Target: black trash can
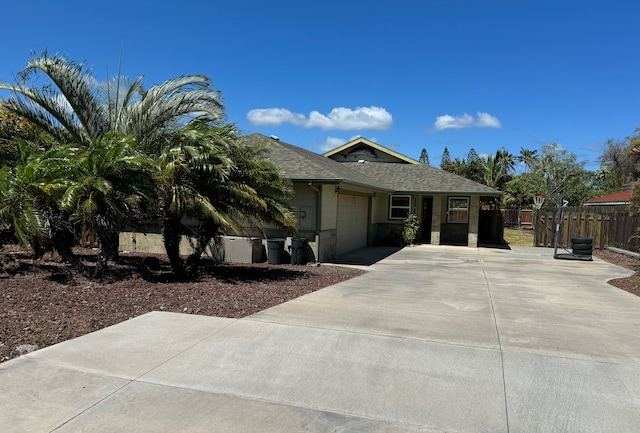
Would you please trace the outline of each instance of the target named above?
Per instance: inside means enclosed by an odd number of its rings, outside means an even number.
[[[306,252],[308,241],[304,238],[293,238],[291,244],[291,265],[303,265],[307,264],[307,258]]]
[[[284,239],[275,238],[267,240],[268,252],[268,264],[281,264],[283,260],[284,245],[285,241]]]

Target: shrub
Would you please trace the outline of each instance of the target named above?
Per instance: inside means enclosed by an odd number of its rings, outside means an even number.
[[[404,222],[404,226],[402,234],[404,245],[408,245],[413,244],[420,226],[417,215],[415,214],[409,214],[407,218],[406,218]]]

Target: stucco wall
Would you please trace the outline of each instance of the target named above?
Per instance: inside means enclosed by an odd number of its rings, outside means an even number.
[[[480,200],[479,196],[471,196],[469,206],[469,217],[468,240],[468,247],[477,247],[478,243],[478,228],[479,222],[480,204]]]
[[[299,231],[315,231],[317,227],[317,194],[307,183],[300,183],[298,184],[294,184],[294,196],[289,203],[296,216],[297,222],[297,227]]]
[[[321,231],[330,230],[335,230],[337,227],[337,197],[338,195],[335,191],[335,185],[322,185],[321,190],[322,193],[321,198],[321,204],[322,208],[321,213],[321,222],[320,229]]]
[[[162,235],[158,233],[152,233],[120,232],[119,237],[119,252],[138,252],[154,254],[166,254]],[[180,247],[180,255],[188,255],[192,253],[193,249],[190,244],[188,237],[183,235],[181,238]]]
[[[443,202],[447,199],[441,195],[434,195],[433,198],[432,219],[431,230],[431,245],[440,245],[440,239],[441,241],[440,232],[444,215],[446,218],[446,211],[443,212]]]

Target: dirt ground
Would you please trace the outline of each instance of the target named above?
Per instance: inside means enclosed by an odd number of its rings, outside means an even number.
[[[88,279],[70,270],[66,265],[44,261],[35,262],[21,249],[5,247],[0,253],[0,363],[37,349],[80,336],[152,311],[165,311],[235,318],[243,317],[361,274],[362,270],[338,266],[245,264],[219,264],[207,261],[202,276],[194,281],[177,281],[171,277],[165,256],[123,255],[106,277],[100,280]],[[596,250],[593,255],[637,272],[631,278],[611,280],[610,284],[640,296],[640,261],[617,253]],[[95,258],[87,251],[83,259],[88,266]]]

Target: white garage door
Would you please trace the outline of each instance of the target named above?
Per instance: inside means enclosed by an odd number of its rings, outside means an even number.
[[[340,254],[360,248],[367,245],[368,221],[368,197],[358,196],[354,195],[340,194],[338,198],[337,238],[336,250],[336,254]]]

